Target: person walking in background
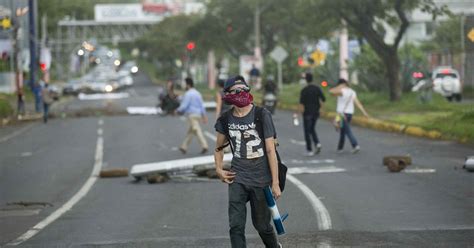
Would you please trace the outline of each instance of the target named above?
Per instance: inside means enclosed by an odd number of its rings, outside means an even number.
[[[257,68],[255,64],[252,64],[252,67],[250,71],[249,71],[251,86],[258,90],[260,90],[261,86],[260,70]]]
[[[52,104],[54,100],[52,96],[49,88],[49,84],[45,82],[43,87],[41,91],[41,95],[43,104],[43,119],[44,123],[47,123],[48,120],[49,110],[50,105]]]
[[[217,83],[218,83],[219,89],[216,93],[215,97],[216,105],[216,120],[225,112],[232,108],[232,105],[227,104],[221,99],[223,98],[225,94],[223,88],[224,90],[224,85],[225,81],[221,79],[219,79]]]
[[[201,154],[207,153],[208,149],[208,145],[201,128],[200,123],[201,119],[204,124],[207,124],[208,120],[205,109],[203,100],[201,95],[194,87],[194,81],[190,78],[185,78],[186,88],[186,92],[180,105],[176,111],[180,114],[184,114],[187,115],[189,126],[186,136],[182,144],[178,149],[184,154],[186,153],[189,145],[192,140],[193,136],[196,135],[202,147]]]
[[[164,115],[168,114],[172,114],[178,108],[179,104],[178,98],[174,91],[174,84],[172,80],[168,80],[166,86],[166,91],[161,94],[160,93],[159,99],[160,101],[159,106],[162,110]]]
[[[337,114],[341,116],[340,133],[339,141],[337,149],[337,153],[342,153],[344,147],[345,139],[346,135],[350,141],[353,148],[352,153],[356,153],[360,151],[360,147],[355,137],[352,132],[350,124],[354,113],[354,102],[357,106],[366,117],[369,118],[369,116],[361,103],[358,99],[356,93],[353,89],[349,87],[349,83],[344,79],[340,78],[338,81],[336,87],[330,89],[329,91],[332,95],[337,96]]]
[[[304,75],[307,85],[300,91],[299,109],[299,113],[303,115],[303,121],[304,133],[306,144],[307,156],[312,156],[315,154],[319,154],[321,150],[321,144],[319,140],[315,129],[317,121],[320,115],[320,109],[323,104],[326,100],[325,96],[323,92],[319,86],[313,84],[313,76],[311,73],[307,73]],[[312,146],[313,141],[316,149],[313,152]]]
[[[25,98],[24,93],[22,88],[19,88],[17,94],[17,114],[19,119],[21,119],[24,114],[25,116]]]

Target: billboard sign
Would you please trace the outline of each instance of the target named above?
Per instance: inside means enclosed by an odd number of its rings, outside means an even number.
[[[145,12],[142,4],[96,4],[94,8],[95,17],[95,21],[100,22],[128,22],[126,23],[135,22],[158,22],[163,19],[163,15],[155,13]]]

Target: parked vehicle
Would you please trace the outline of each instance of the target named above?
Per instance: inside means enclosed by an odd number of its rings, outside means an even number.
[[[460,79],[459,72],[451,67],[438,67],[433,71],[432,76],[433,90],[438,93],[445,97],[448,101],[452,101],[454,99],[458,102],[462,100],[462,89]]]

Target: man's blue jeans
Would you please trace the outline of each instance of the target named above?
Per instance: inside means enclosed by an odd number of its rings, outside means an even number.
[[[342,126],[340,130],[340,136],[338,146],[338,150],[342,150],[344,148],[345,138],[346,134],[349,139],[353,148],[355,148],[358,144],[358,143],[355,137],[352,132],[350,125],[350,123],[352,119],[352,114],[344,114],[345,116],[345,118],[343,118],[343,122]]]
[[[48,121],[49,109],[49,104],[43,103],[43,121],[46,123]]]
[[[317,120],[319,117],[319,113],[315,115],[304,115],[303,118],[304,136],[305,134],[306,147],[307,151],[312,151],[312,140],[315,144],[315,145],[319,144],[319,141],[315,128]]]
[[[246,225],[247,211],[246,205],[250,200],[252,223],[259,234],[266,248],[278,248],[278,241],[272,225],[271,224],[271,212],[267,206],[263,188],[246,186],[235,182],[229,185],[228,195],[229,197],[229,206],[228,210],[229,218],[231,244],[233,248],[242,248],[246,247],[245,228]]]

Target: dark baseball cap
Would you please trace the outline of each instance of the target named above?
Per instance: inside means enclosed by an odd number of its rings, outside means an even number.
[[[229,78],[225,83],[224,86],[224,91],[228,91],[231,87],[235,85],[240,84],[244,85],[248,87],[248,85],[243,76],[239,75],[237,75],[237,76]]]

